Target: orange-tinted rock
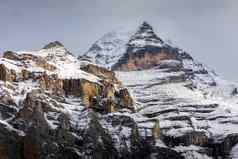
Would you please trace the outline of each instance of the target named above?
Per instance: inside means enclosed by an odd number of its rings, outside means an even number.
[[[6,65],[0,64],[0,80],[5,81],[7,81],[7,75],[9,71],[5,66]]]
[[[9,70],[4,64],[0,64],[0,80],[12,82],[12,81],[16,81],[16,76],[17,78],[16,73],[14,70]]]
[[[10,81],[16,81],[17,77],[17,76],[15,71],[11,69],[10,72]]]
[[[36,63],[38,66],[44,68],[44,69],[49,71],[53,71],[57,68],[56,67],[48,63],[45,59],[41,58],[37,58]]]
[[[25,80],[29,79],[29,76],[30,72],[25,69],[22,69],[21,74],[23,80]]]
[[[157,120],[152,130],[153,137],[156,139],[158,139],[160,136],[160,125],[159,120]]]
[[[177,137],[175,136],[163,136],[163,140],[167,145],[174,146],[182,145],[186,146],[193,145],[201,146],[205,146],[209,143],[209,139],[205,133],[206,132],[202,132],[192,131],[191,132],[187,132],[187,133]]]
[[[119,107],[126,108],[130,109],[134,111],[133,100],[130,95],[129,91],[125,88],[120,90],[118,91],[120,92],[116,92],[116,97],[119,98],[119,103],[117,103],[121,106]]]
[[[93,74],[96,76],[97,76],[103,79],[104,80],[108,81],[108,82],[121,85],[121,81],[120,83],[119,81],[116,77],[114,72],[102,67],[97,66],[92,64],[89,64],[80,68],[86,72]]]
[[[164,60],[174,59],[176,58],[175,54],[166,50],[161,49],[160,52],[154,53],[147,52],[135,54],[131,54],[129,53],[126,57],[122,57],[125,58],[120,62],[116,64],[111,68],[114,70],[127,71],[131,71],[144,69],[148,69],[158,65]]]
[[[108,99],[106,104],[107,104],[109,114],[110,113],[112,113],[117,111],[115,102],[111,99]]]
[[[105,98],[109,98],[114,99],[115,97],[115,91],[116,93],[115,86],[113,84],[105,81],[101,81],[103,86],[102,96]]]
[[[64,91],[66,96],[67,96],[71,95],[80,97],[82,93],[80,89],[80,81],[82,80],[78,79],[64,79],[63,82],[63,89]]]
[[[83,102],[86,106],[90,106],[93,98],[101,95],[102,90],[102,86],[96,83],[91,82],[83,79],[66,79],[64,80],[63,81],[63,88],[66,95],[66,96],[71,95],[81,97]]]
[[[133,102],[127,90],[123,90],[117,91],[118,87],[121,87],[121,82],[116,78],[115,73],[107,69],[92,64],[84,65],[81,69],[88,73],[96,76],[102,80],[96,82],[92,82],[86,79],[59,79],[58,74],[52,74],[47,71],[55,71],[56,67],[53,65],[48,63],[47,60],[41,57],[34,54],[30,54],[26,53],[19,54],[8,52],[5,56],[12,60],[18,61],[21,68],[21,72],[17,74],[18,76],[16,78],[16,73],[12,70],[7,69],[4,65],[0,66],[0,79],[6,81],[27,80],[31,79],[35,82],[38,82],[41,89],[50,95],[65,96],[71,96],[80,97],[83,104],[87,107],[96,107],[105,112],[114,112],[119,109],[124,108],[133,109]],[[40,103],[37,100],[33,102],[27,98],[24,102],[25,107],[18,113],[18,117],[26,119],[31,119],[33,115],[37,112],[43,112],[37,109],[44,109],[44,103]],[[35,66],[43,68],[46,72],[41,72],[41,68],[39,72],[33,70],[28,68],[31,63],[35,68]],[[41,106],[36,106],[38,104]]]
[[[133,103],[133,101],[127,89],[121,89],[117,92],[114,86],[114,85],[105,81],[101,81],[101,84],[96,83],[92,82],[82,79],[69,79],[67,80],[63,80],[63,87],[66,95],[70,95],[77,96],[81,97],[82,101],[83,104],[88,107],[93,107],[97,109],[101,109],[106,111],[109,112],[114,112],[122,108],[127,108],[133,110],[134,110]],[[99,104],[103,99],[103,105]]]
[[[49,91],[53,94],[59,95],[63,95],[64,94],[63,85],[63,80],[57,78],[59,77],[56,75],[48,75],[44,73],[41,77],[40,75],[40,85],[42,89]]]
[[[93,98],[99,96],[100,96],[101,88],[99,85],[85,80],[81,80],[81,85],[80,83],[82,94],[83,103],[87,106],[90,106],[92,103]]]

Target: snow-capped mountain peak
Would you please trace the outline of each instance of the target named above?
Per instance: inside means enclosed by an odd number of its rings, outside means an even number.
[[[127,54],[131,54],[141,52],[143,52],[149,49],[150,50],[155,50],[155,51],[162,48],[163,47],[167,47],[170,45],[166,43],[155,33],[155,32],[153,28],[149,23],[145,22],[143,22],[135,28],[133,29],[125,29],[125,28],[114,31],[108,33],[103,36],[98,40],[90,47],[89,51],[84,54],[85,55],[78,57],[80,58],[89,60],[97,64],[108,68],[112,68],[123,56]]]
[[[21,54],[28,54],[41,57],[42,58],[43,58],[49,62],[50,62],[57,65],[59,63],[66,63],[77,62],[77,58],[71,53],[66,49],[62,43],[58,41],[53,41],[55,42],[51,42],[46,45],[41,49],[40,50],[28,51],[19,51],[16,53]]]
[[[14,158],[21,156],[20,158],[77,158],[93,158],[150,159],[158,158],[195,159],[229,158],[231,151],[231,156],[237,156],[238,138],[238,85],[222,80],[212,71],[202,64],[193,59],[191,55],[163,41],[154,31],[151,25],[145,22],[131,32],[121,30],[108,33],[94,43],[87,53],[78,59],[73,55],[58,41],[52,42],[41,49],[36,51],[13,52],[7,51],[0,60],[0,137],[0,158]],[[83,62],[83,58],[91,58],[92,62],[102,65],[112,70],[105,69],[89,62]]]
[[[156,46],[161,47],[163,44],[164,43],[163,40],[158,37],[155,33],[151,25],[146,22],[143,22],[139,27],[137,31],[130,39],[129,44],[128,42],[129,47],[136,47],[137,49],[141,47],[143,47],[147,45]]]
[[[130,30],[130,29],[121,28],[117,31],[112,31],[103,35],[101,38],[96,41],[84,55],[79,57],[80,58],[85,58],[83,57],[90,58],[91,61],[98,64],[99,65],[109,68],[121,57],[126,50],[126,47],[125,47],[131,37],[135,31]]]
[[[61,42],[57,41],[53,41],[55,42],[51,42],[43,47],[43,49],[49,49],[59,47],[64,47],[64,46]]]
[[[38,52],[39,56],[41,56],[48,59],[49,60],[64,60],[68,58],[68,56],[72,56],[72,54],[65,48],[63,44],[58,41],[53,41],[55,42],[50,42],[50,43],[46,45]]]
[[[221,87],[227,87],[228,84],[223,82],[216,73],[205,65],[197,61],[188,53],[177,47],[166,42],[159,37],[155,32],[152,26],[145,21],[136,28],[134,32],[131,31],[130,34],[126,33],[122,34],[122,30],[112,32],[107,34],[93,44],[93,45],[86,54],[87,56],[91,58],[94,63],[110,68],[117,71],[131,71],[151,69],[164,69],[172,71],[183,72],[185,75],[185,80],[191,81],[196,88],[201,89],[209,94],[210,93],[215,94],[217,93],[207,91],[207,87],[212,87],[218,85]],[[110,50],[108,46],[112,46]]]

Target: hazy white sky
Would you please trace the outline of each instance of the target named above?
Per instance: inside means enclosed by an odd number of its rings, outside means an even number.
[[[170,39],[179,46],[190,53],[194,57],[214,69],[225,78],[231,80],[238,82],[238,65],[237,61],[238,57],[237,49],[238,35],[238,0],[0,0],[0,52],[7,50],[21,50],[38,49],[42,47],[47,43],[54,40],[59,40],[71,51],[77,55],[86,51],[94,41],[101,37],[105,33],[121,26],[130,27],[134,27],[140,24],[144,20],[149,22],[160,36]]]

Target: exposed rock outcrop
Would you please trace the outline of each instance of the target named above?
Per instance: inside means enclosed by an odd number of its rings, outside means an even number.
[[[203,146],[207,146],[209,142],[209,139],[204,132],[200,132],[192,131],[193,132],[189,132],[181,136],[176,137],[168,136],[162,136],[163,139],[162,139],[167,145],[172,146],[172,147],[181,145],[186,146],[192,145]]]
[[[115,84],[121,85],[120,81],[117,79],[114,72],[102,67],[96,65],[90,64],[88,64],[80,68],[86,72],[91,73],[101,78],[110,83]]]
[[[120,99],[118,100],[119,104],[122,108],[126,106],[126,108],[128,108],[132,110],[134,110],[133,103],[133,101],[130,95],[128,90],[124,88],[125,89],[120,89],[119,92],[116,93],[116,97]],[[120,100],[121,99],[123,100]]]
[[[151,158],[152,149],[155,145],[154,139],[160,137],[159,124],[154,127],[154,137],[149,142],[140,134],[138,126],[131,113],[135,112],[134,102],[127,88],[124,88],[120,81],[116,77],[115,73],[104,68],[91,64],[83,65],[56,41],[48,45],[38,52],[23,52],[19,53],[7,52],[1,60],[1,70],[0,75],[1,79],[0,106],[0,158],[7,159],[75,159],[73,158],[118,159]],[[74,68],[72,74],[69,70]],[[3,134],[9,134],[7,138]],[[168,155],[167,152],[164,156]],[[120,113],[125,112],[126,114]]]
[[[5,65],[1,64],[0,65],[0,80],[4,81],[8,81],[11,82],[16,81],[17,76],[15,71],[11,69],[8,69]]]
[[[143,53],[139,52],[131,54],[129,50],[127,50],[127,54],[124,55],[116,64],[112,66],[112,70],[126,71],[130,71],[148,69],[157,66],[164,60],[176,59],[176,54],[172,53],[174,52],[170,52],[166,49],[156,48],[146,48],[147,49],[143,50]],[[152,51],[156,51],[157,49],[157,52],[152,52]],[[151,49],[151,52],[150,50],[148,49]]]
[[[115,71],[117,76],[133,95],[133,99],[136,106],[136,111],[148,119],[139,120],[138,125],[145,136],[147,142],[154,137],[162,140],[165,144],[163,148],[159,147],[154,153],[157,158],[164,158],[163,152],[171,152],[172,156],[167,156],[167,158],[178,158],[181,156],[187,159],[196,158],[196,159],[213,158],[228,158],[231,150],[237,151],[237,141],[231,134],[237,133],[237,105],[238,101],[237,96],[237,84],[225,81],[218,76],[215,72],[196,60],[188,53],[179,48],[170,41],[165,41],[160,38],[149,24],[145,22],[139,26],[137,30],[130,33],[121,30],[108,33],[94,43],[87,53],[80,59],[86,59],[97,64],[106,66]],[[217,137],[223,138],[217,143]],[[156,153],[162,150],[160,157]],[[156,119],[160,120],[157,128]],[[232,137],[232,141],[226,139]]]
[[[39,77],[39,79],[40,87],[45,90],[52,92],[54,94],[63,96],[65,92],[64,91],[64,85],[63,85],[64,83],[62,79],[59,79],[57,74],[52,75],[48,75],[44,73]]]
[[[120,59],[112,66],[112,70],[129,71],[147,69],[157,66],[163,61],[166,60],[177,59],[177,49],[173,48],[168,45],[154,33],[153,29],[148,23],[144,22],[139,28],[136,33],[132,36],[127,45],[127,47],[126,51]]]
[[[57,47],[64,47],[64,46],[61,42],[57,41],[53,41],[55,42],[50,42],[50,43],[43,47],[43,49],[49,49]]]
[[[39,55],[37,52],[29,53],[31,52],[25,52],[17,53],[9,51],[4,53],[3,58],[3,62],[0,66],[0,79],[4,81],[10,81],[8,82],[17,81],[22,82],[28,80],[32,80],[37,83],[38,83],[40,88],[44,90],[53,95],[64,96],[68,97],[71,96],[79,97],[82,99],[82,103],[87,107],[93,107],[102,111],[109,112],[113,112],[119,109],[123,108],[127,108],[133,110],[133,103],[128,91],[126,94],[121,92],[117,90],[122,88],[121,82],[115,77],[115,73],[111,71],[101,67],[91,64],[81,66],[79,62],[76,58],[65,49],[62,44],[56,41],[49,44],[39,51]],[[63,73],[59,73],[62,66],[61,62],[65,62],[65,64],[69,64],[74,63],[80,73],[85,76],[90,76],[89,78],[84,78],[76,77],[72,74],[72,78],[65,77],[67,78],[62,77]],[[53,64],[52,65],[52,60],[57,63]],[[57,62],[61,63],[59,66]],[[96,79],[97,77],[97,81],[92,79]]]
[[[21,57],[16,53],[11,51],[7,51],[3,53],[3,58],[6,58],[12,60],[17,61],[21,60]]]
[[[60,42],[56,41],[47,45],[41,50],[29,52],[5,52],[0,61],[0,159],[142,159],[168,159],[172,158],[181,159],[213,159],[229,158],[231,151],[235,150],[238,144],[237,129],[237,86],[228,83],[218,79],[214,72],[195,60],[187,53],[167,43],[157,36],[151,26],[147,23],[143,23],[135,33],[128,37],[120,39],[116,33],[109,34],[95,43],[86,55],[79,60],[70,53]],[[102,64],[116,72],[103,68]],[[97,62],[100,66],[95,64],[89,62]]]

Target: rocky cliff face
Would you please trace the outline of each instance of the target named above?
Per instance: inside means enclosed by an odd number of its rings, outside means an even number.
[[[220,158],[236,158],[238,141],[236,141],[237,127],[237,109],[238,97],[236,93],[238,85],[221,79],[215,72],[196,60],[188,53],[166,42],[156,35],[153,29],[148,23],[143,22],[133,34],[128,34],[128,38],[122,38],[121,40],[127,39],[128,41],[117,47],[124,48],[121,52],[117,53],[119,59],[106,65],[116,72],[116,75],[133,95],[137,114],[143,115],[144,119],[136,119],[140,132],[148,139],[150,135],[158,137],[157,144],[166,148],[165,154],[168,155],[168,150],[178,153],[183,157],[189,159]],[[94,58],[92,50],[85,54],[94,60]],[[113,42],[115,37],[107,37],[106,40]],[[107,54],[109,59],[111,52],[104,50],[103,54]],[[147,133],[146,129],[152,129],[152,134]],[[156,124],[158,118],[160,124]],[[103,63],[101,58],[99,64]],[[105,41],[105,37],[100,40]],[[105,48],[102,44],[100,48]],[[101,52],[97,52],[99,57]],[[157,136],[155,132],[160,132]],[[167,158],[177,158],[171,157],[167,156]],[[159,129],[155,128],[159,125]]]
[[[60,159],[93,158],[97,159],[130,158],[150,158],[151,152],[158,152],[152,149],[161,149],[155,146],[155,142],[159,134],[159,125],[148,131],[157,135],[157,137],[152,135],[150,140],[147,141],[139,131],[138,125],[135,119],[144,117],[136,117],[134,101],[130,93],[117,78],[115,73],[109,70],[91,63],[81,62],[68,51],[61,43],[56,41],[49,44],[39,51],[25,52],[15,52],[9,51],[5,52],[0,60],[0,159]],[[176,152],[174,155],[180,156]]]
[[[136,70],[147,69],[158,65],[164,60],[176,59],[176,50],[174,50],[163,42],[163,40],[158,37],[154,32],[153,29],[148,23],[144,22],[139,28],[133,36],[132,36],[127,44],[127,48],[125,53],[124,54],[112,67],[113,70],[131,71]]]
[[[237,151],[238,143],[237,111],[238,101],[237,85],[223,80],[210,69],[193,59],[191,55],[184,51],[167,43],[157,36],[152,27],[147,23],[143,23],[136,31],[128,34],[122,31],[107,34],[96,42],[92,46],[86,54],[77,58],[64,47],[62,43],[56,41],[50,43],[38,51],[28,51],[18,52],[6,51],[0,59],[0,159],[131,159],[207,159],[234,158],[238,155]]]

